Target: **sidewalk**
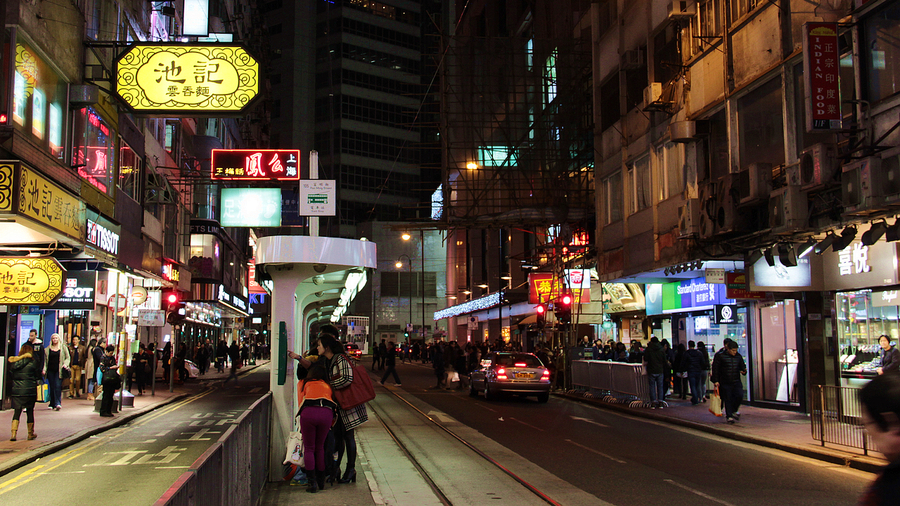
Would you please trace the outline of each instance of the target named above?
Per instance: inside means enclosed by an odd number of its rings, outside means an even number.
[[[642,407],[631,408],[626,404],[614,404],[573,391],[568,392],[556,391],[555,395],[632,415],[699,430],[735,440],[771,448],[868,472],[878,472],[887,462],[882,454],[870,450],[866,457],[860,449],[843,447],[829,443],[824,446],[812,438],[810,417],[806,414],[744,405],[740,407],[741,421],[730,425],[722,418],[713,415],[708,411],[709,403],[692,406],[689,399],[667,399],[669,408],[653,410]]]
[[[145,388],[144,395],[137,395],[136,385],[134,389],[134,407],[126,407],[113,418],[104,418],[94,411],[94,402],[86,400],[84,393],[80,399],[67,399],[68,391],[64,390],[60,411],[49,410],[47,402],[35,404],[35,427],[36,439],[27,441],[26,414],[22,413],[16,441],[9,441],[13,409],[0,411],[0,477],[47,455],[51,454],[94,435],[126,423],[144,414],[189,396],[206,383],[226,379],[230,371],[219,373],[214,369],[199,378],[192,378],[184,385],[175,385],[175,392],[169,392],[168,383],[163,383],[161,378],[157,378],[155,395],[151,396],[149,387]],[[256,365],[241,367],[239,375],[269,362],[261,359]]]

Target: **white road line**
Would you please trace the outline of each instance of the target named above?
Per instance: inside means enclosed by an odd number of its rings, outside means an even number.
[[[168,431],[163,431],[159,433],[156,434],[157,438],[158,437],[166,436],[170,431],[166,430]]]
[[[571,416],[572,419],[577,420],[596,425],[600,427],[608,428],[608,426],[599,422],[586,418],[583,417]]]
[[[731,503],[721,500],[697,490],[678,483],[670,479],[666,479],[662,481],[664,481],[678,487],[714,502],[727,506],[736,506]]]
[[[594,449],[580,444],[573,441],[567,438],[566,441],[574,445],[591,452],[613,461],[618,463],[625,464],[628,462],[619,459],[607,454],[598,451]]]
[[[529,427],[540,431],[546,431],[543,429],[514,418],[510,418],[510,420],[512,420]]]
[[[158,466],[153,469],[188,469],[191,467],[189,466]]]

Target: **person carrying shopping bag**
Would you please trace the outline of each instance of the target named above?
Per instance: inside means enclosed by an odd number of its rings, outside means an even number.
[[[305,379],[299,381],[297,390],[299,409],[298,413],[301,432],[303,436],[304,460],[304,467],[308,476],[308,483],[307,492],[313,493],[324,489],[327,468],[326,459],[325,442],[331,428],[337,419],[338,406],[333,399],[331,387],[325,380],[326,372],[325,368],[319,364],[313,364],[309,369]]]

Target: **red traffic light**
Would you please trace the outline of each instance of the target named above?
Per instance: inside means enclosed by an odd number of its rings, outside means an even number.
[[[546,310],[546,308],[542,305],[538,305],[536,308],[536,312],[538,315],[542,315],[545,314]]]
[[[174,304],[178,302],[178,295],[175,293],[171,293],[167,296],[167,300],[168,304]]]
[[[568,306],[572,304],[572,296],[568,294],[564,295],[563,295],[561,299],[561,303]]]

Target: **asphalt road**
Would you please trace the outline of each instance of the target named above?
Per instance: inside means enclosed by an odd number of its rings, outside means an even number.
[[[55,454],[45,457],[6,476],[0,484],[0,504],[42,504],[46,505],[91,504],[96,500],[104,504],[125,504],[134,505],[153,504],[200,455],[219,438],[243,411],[268,391],[269,371],[266,365],[240,377],[240,388],[235,388],[232,383],[226,388],[196,385],[197,394],[149,413],[127,424],[92,437]]]
[[[765,505],[780,504],[803,505],[854,504],[874,475],[842,467],[651,420],[630,416],[567,400],[552,397],[548,404],[540,404],[533,398],[508,397],[496,402],[485,401],[483,397],[470,398],[467,390],[432,390],[435,380],[430,364],[398,365],[402,389],[581,489],[613,504],[720,505]]]

